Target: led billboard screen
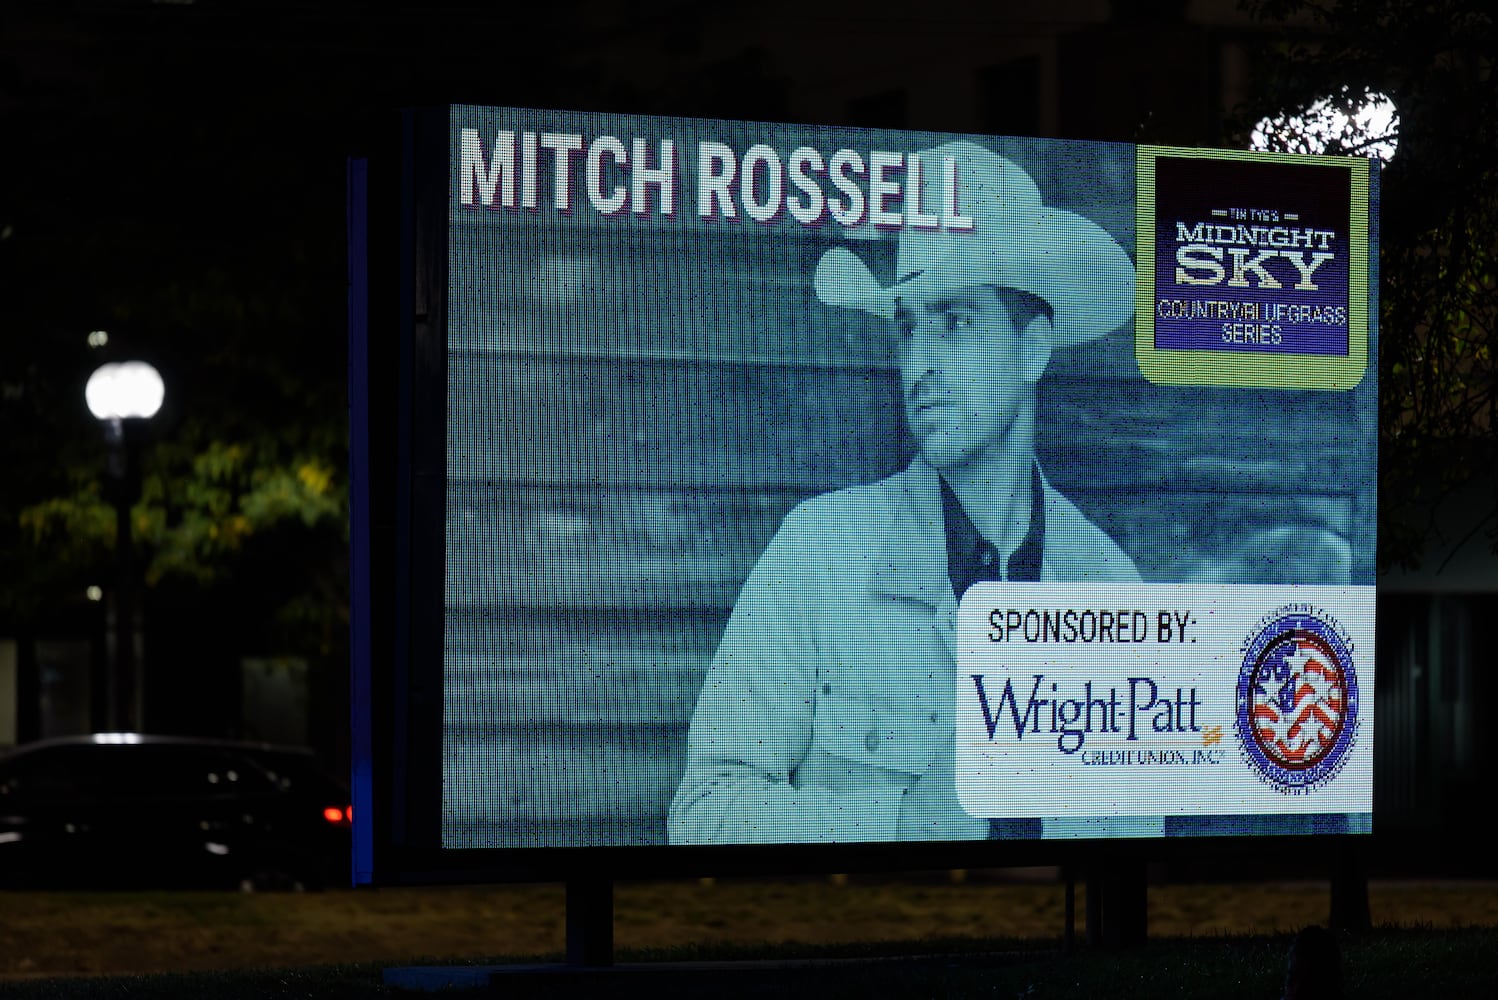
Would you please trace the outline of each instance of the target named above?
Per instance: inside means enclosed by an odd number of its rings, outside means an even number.
[[[442,504],[441,843],[444,849],[1065,839],[1366,832],[1371,829],[1376,438],[1376,173],[1367,161],[1027,139],[467,107],[449,109],[446,168],[445,498]]]

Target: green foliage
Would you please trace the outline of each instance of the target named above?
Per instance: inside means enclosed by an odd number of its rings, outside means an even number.
[[[116,527],[113,509],[99,498],[96,485],[81,487],[75,495],[50,498],[20,511],[19,518],[22,528],[29,533],[33,542],[42,544],[55,538],[90,554],[113,546]]]
[[[1487,491],[1488,526],[1498,508],[1493,431],[1498,388],[1493,337],[1498,315],[1498,91],[1498,21],[1486,0],[1439,0],[1414,5],[1400,0],[1252,0],[1244,5],[1266,22],[1289,25],[1262,66],[1252,102],[1241,113],[1244,132],[1262,117],[1294,112],[1324,97],[1348,111],[1371,93],[1388,94],[1399,111],[1398,152],[1383,171],[1381,196],[1380,489],[1380,565],[1416,565],[1433,535],[1441,503],[1471,487]],[[1335,139],[1328,151],[1361,152],[1359,138],[1347,133]],[[1498,549],[1498,532],[1487,526],[1488,539]],[[1284,137],[1282,148],[1294,148],[1293,137]]]
[[[149,586],[174,577],[205,586],[221,580],[236,570],[236,556],[279,527],[296,526],[309,533],[323,531],[346,537],[347,491],[341,472],[326,456],[299,454],[283,458],[273,446],[214,441],[195,453],[163,443],[148,454],[140,499],[131,508],[132,542],[144,553],[143,576]],[[84,482],[68,495],[50,497],[21,510],[20,522],[30,544],[47,549],[54,560],[96,565],[116,545],[114,508],[101,497],[97,482]]]

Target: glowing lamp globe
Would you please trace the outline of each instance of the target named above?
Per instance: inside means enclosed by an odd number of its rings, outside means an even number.
[[[85,396],[89,410],[97,419],[106,420],[138,418],[149,419],[159,411],[164,399],[164,384],[158,372],[148,363],[137,361],[104,364],[91,375],[86,385]]]

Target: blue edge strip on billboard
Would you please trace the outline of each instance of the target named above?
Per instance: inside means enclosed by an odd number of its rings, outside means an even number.
[[[348,313],[350,461],[350,533],[351,777],[352,802],[354,810],[351,877],[354,884],[370,884],[373,874],[371,683],[371,575],[369,469],[368,242],[368,160],[351,158],[347,167]]]

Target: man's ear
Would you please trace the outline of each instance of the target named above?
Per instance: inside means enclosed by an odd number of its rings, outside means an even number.
[[[1053,334],[1053,328],[1051,318],[1043,312],[1035,315],[1020,333],[1019,342],[1022,373],[1027,382],[1033,385],[1037,383],[1047,369],[1051,355]]]

